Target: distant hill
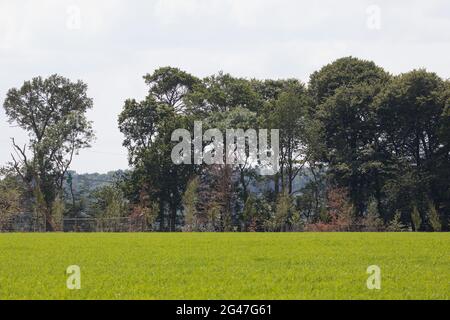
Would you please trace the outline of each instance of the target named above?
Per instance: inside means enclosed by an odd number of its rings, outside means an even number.
[[[74,194],[77,199],[83,198],[88,199],[92,192],[98,188],[101,187],[113,184],[121,176],[127,171],[123,170],[114,170],[116,171],[111,171],[104,174],[98,173],[91,173],[79,174],[74,171],[69,172],[72,177],[72,183]],[[249,187],[251,192],[258,194],[268,190],[273,190],[274,187],[272,179],[264,179],[261,181],[253,181]],[[312,178],[308,175],[299,175],[294,179],[293,188],[295,190],[299,190]],[[66,180],[65,189],[66,193],[70,196],[70,188]]]
[[[84,198],[88,199],[93,191],[101,187],[113,184],[121,175],[126,172],[123,170],[116,170],[104,174],[98,173],[91,173],[79,174],[74,171],[69,171],[64,188],[65,188],[66,194],[71,195],[69,181],[70,181],[69,174],[72,180],[72,185],[74,194],[76,199]]]

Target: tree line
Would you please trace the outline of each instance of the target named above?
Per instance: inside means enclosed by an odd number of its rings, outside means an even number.
[[[145,220],[149,230],[168,231],[448,231],[450,220],[450,82],[422,68],[398,75],[391,75],[373,62],[345,56],[312,73],[307,84],[295,79],[265,80],[238,78],[222,72],[205,78],[199,78],[177,68],[164,67],[144,76],[149,94],[141,101],[131,98],[125,101],[118,119],[118,126],[124,137],[123,146],[128,150],[130,170],[115,176],[115,184],[102,187],[92,193],[92,205],[86,214],[93,216],[134,217]],[[94,103],[86,94],[87,86],[82,81],[72,82],[60,76],[55,75],[45,79],[39,77],[26,82],[21,88],[9,90],[4,105],[8,120],[26,130],[30,137],[27,145],[22,146],[13,141],[12,161],[1,170],[3,178],[0,183],[0,219],[26,211],[42,217],[48,230],[58,230],[58,217],[66,215],[76,216],[82,210],[79,199],[70,194],[69,164],[80,149],[90,146],[94,136],[91,123],[85,116]],[[174,164],[170,157],[175,143],[170,139],[174,130],[183,128],[193,132],[194,121],[202,121],[204,128],[279,129],[279,172],[271,176],[259,176],[251,161],[237,165]]]

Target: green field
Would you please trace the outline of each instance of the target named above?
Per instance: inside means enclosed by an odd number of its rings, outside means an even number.
[[[0,234],[0,299],[234,299],[450,299],[450,233],[257,233],[195,233],[158,233],[138,234]],[[66,268],[70,265],[78,265],[81,269],[81,290],[68,290],[66,286]],[[381,290],[368,290],[366,284],[368,265],[378,265],[381,269]]]

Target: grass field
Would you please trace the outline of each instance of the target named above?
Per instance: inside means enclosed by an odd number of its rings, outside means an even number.
[[[172,233],[126,234],[0,234],[0,299],[227,299],[450,299],[450,233],[282,233],[278,234],[264,233],[257,234],[229,233],[178,234]],[[81,269],[81,290],[68,290],[66,286],[66,268],[70,265],[78,265]],[[366,270],[369,265],[378,265],[381,269],[381,290],[368,290],[366,284],[367,277]]]

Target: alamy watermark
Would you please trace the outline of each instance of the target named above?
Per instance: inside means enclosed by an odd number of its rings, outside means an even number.
[[[77,265],[72,265],[68,267],[67,266],[66,273],[68,277],[66,281],[66,285],[69,290],[80,290],[81,288],[81,270],[79,266]]]
[[[171,158],[174,164],[195,164],[199,165],[203,163],[210,165],[216,164],[239,165],[248,165],[257,168],[260,175],[272,175],[278,172],[279,160],[279,130],[255,129],[226,129],[225,135],[217,128],[206,130],[203,134],[203,126],[201,121],[194,121],[194,134],[192,139],[191,132],[185,129],[177,129],[172,133],[171,140],[180,142],[172,149]],[[269,143],[269,131],[270,133],[270,146]]]
[[[372,265],[368,267],[366,271],[369,276],[366,281],[366,285],[369,290],[375,290],[373,289],[380,290],[381,288],[381,268],[376,265]]]
[[[366,25],[369,30],[375,30],[377,31],[381,29],[381,8],[377,5],[371,5],[366,8],[366,12],[367,16]]]
[[[67,7],[66,11],[67,15],[66,24],[67,29],[72,30],[80,30],[81,28],[81,8],[75,5],[71,5]]]

